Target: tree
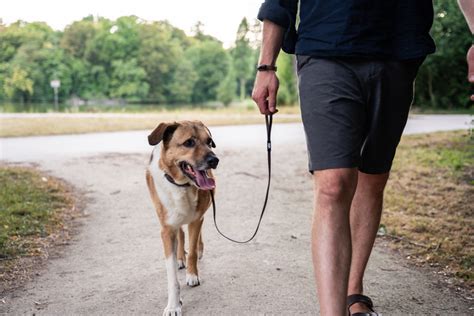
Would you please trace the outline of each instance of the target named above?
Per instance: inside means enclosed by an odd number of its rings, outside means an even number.
[[[281,51],[279,57],[277,61],[277,72],[280,82],[279,91],[277,96],[277,100],[278,104],[285,105],[293,105],[297,103],[298,99],[297,87],[295,71],[294,64],[294,56]]]
[[[471,35],[466,23],[455,1],[434,1],[435,18],[431,33],[436,42],[437,50],[435,54],[429,56],[421,67],[417,76],[415,94],[415,104],[423,106],[428,106],[442,108],[448,108],[468,106],[469,84],[466,79],[467,68],[465,58],[468,49],[471,44]]]
[[[204,23],[201,21],[197,21],[192,30],[193,35],[194,34],[193,38],[198,41],[200,42],[209,41],[214,41],[222,44],[223,43],[216,38],[207,34],[205,34],[203,29],[204,27]]]
[[[11,75],[5,78],[3,88],[7,97],[11,98],[15,98],[15,96],[20,96],[22,102],[26,102],[30,97],[33,93],[33,86],[34,82],[30,79],[27,71],[18,67],[14,67],[12,71]]]
[[[114,21],[109,20],[104,18],[100,18],[96,27],[96,33],[87,45],[84,53],[86,60],[95,65],[102,65],[110,75],[113,60],[137,58],[140,43],[138,18],[134,16],[128,17],[122,17]]]
[[[69,54],[76,58],[84,59],[85,55],[85,52],[88,46],[91,45],[92,40],[96,35],[98,28],[90,17],[80,20],[82,21],[77,21],[66,27],[63,34],[60,42],[60,46]]]
[[[190,60],[198,76],[197,81],[193,89],[192,101],[195,103],[201,103],[203,102],[217,99],[217,89],[220,83],[226,76],[229,66],[228,56],[221,44],[214,41],[206,41],[204,42],[199,42],[188,49],[185,54],[186,59]]]
[[[249,26],[245,18],[240,24],[235,47],[229,52],[224,49],[222,43],[215,38],[204,33],[202,23],[197,23],[194,32],[194,36],[188,36],[181,30],[164,21],[145,21],[135,16],[126,16],[113,20],[100,17],[88,16],[67,26],[63,32],[53,30],[45,23],[30,23],[19,21],[6,26],[0,21],[0,100],[13,99],[20,99],[27,102],[51,102],[54,96],[49,82],[54,79],[62,80],[59,92],[60,101],[75,97],[86,99],[121,98],[128,100],[161,103],[201,103],[220,99],[227,105],[235,96],[238,84],[243,98],[250,92],[255,71],[252,67],[255,62],[255,51],[248,40]]]
[[[159,103],[163,103],[168,101],[169,92],[168,88],[176,69],[183,57],[183,44],[180,37],[174,37],[178,33],[173,31],[174,29],[168,22],[154,22],[141,25],[140,36],[140,45],[138,49],[138,64],[147,72],[146,81],[150,88],[148,98]]]
[[[136,59],[131,59],[129,60],[116,60],[112,62],[112,72],[110,84],[110,96],[114,98],[123,98],[131,100],[140,100],[146,97],[149,87],[145,80],[146,74],[145,70],[137,65]]]
[[[235,71],[235,75],[239,83],[240,97],[241,101],[245,99],[246,94],[246,83],[249,78],[252,77],[253,73],[252,69],[253,63],[252,63],[254,55],[247,36],[249,31],[248,21],[245,17],[241,22],[238,29],[236,38],[235,45],[231,52],[233,59],[233,67]]]
[[[223,106],[227,106],[234,100],[237,88],[237,83],[234,70],[233,69],[231,66],[226,77],[221,83],[218,88],[217,96],[219,101],[223,103],[225,105]]]
[[[194,86],[198,79],[198,75],[194,69],[192,63],[188,60],[183,58],[177,66],[170,79],[167,89],[169,92],[167,100],[171,103],[179,103],[181,104],[190,103],[192,100]]]
[[[62,85],[60,90],[61,96],[69,95],[69,90],[71,86],[70,73],[68,68],[64,61],[64,51],[58,47],[59,39],[60,34],[54,31],[44,23],[31,23],[17,22],[13,24],[14,33],[23,34],[15,37],[14,43],[9,47],[15,47],[15,54],[9,59],[8,63],[11,73],[15,73],[14,69],[20,69],[26,72],[29,78],[33,83],[34,88],[31,93],[23,93],[23,100],[32,101],[50,101],[54,98],[50,84],[51,79],[61,79]],[[5,92],[5,96],[8,98],[9,94]]]

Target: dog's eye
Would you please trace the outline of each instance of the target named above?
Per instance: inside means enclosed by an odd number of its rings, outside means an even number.
[[[208,146],[212,147],[213,144],[213,140],[210,138],[208,138],[207,143]]]
[[[191,148],[195,146],[195,140],[191,138],[187,140],[182,144],[186,147]]]

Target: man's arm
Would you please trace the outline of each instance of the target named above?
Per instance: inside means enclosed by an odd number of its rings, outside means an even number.
[[[463,13],[472,34],[474,35],[474,0],[458,0],[459,7]],[[468,72],[468,80],[474,85],[474,45],[471,45],[470,49],[469,49],[467,54]],[[470,96],[470,100],[474,101],[474,94]]]
[[[257,104],[261,113],[266,114],[276,113],[276,97],[279,85],[279,82],[277,77],[275,71],[258,71],[256,77],[252,97]],[[259,64],[275,65],[282,43],[285,29],[269,20],[264,20],[263,25],[263,35],[261,51],[259,59]]]
[[[257,17],[263,24],[263,37],[259,64],[275,65],[281,47],[288,53],[294,53],[294,49],[296,38],[295,22],[296,20],[298,0],[265,0],[262,4]],[[279,84],[275,71],[258,71],[256,77],[252,97],[257,104],[262,114],[276,113],[276,97]]]

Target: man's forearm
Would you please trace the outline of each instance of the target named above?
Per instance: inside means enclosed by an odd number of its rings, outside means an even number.
[[[470,29],[471,33],[474,34],[474,1],[472,0],[458,0],[459,7],[460,7],[462,11]]]
[[[261,51],[259,60],[259,64],[275,65],[282,44],[284,33],[284,28],[268,20],[264,20],[263,25],[263,37]]]

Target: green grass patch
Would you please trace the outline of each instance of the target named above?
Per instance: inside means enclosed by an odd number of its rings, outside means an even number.
[[[473,256],[474,252],[474,239],[471,234],[474,226],[474,187],[473,183],[474,167],[474,138],[466,131],[445,132],[403,137],[397,152],[388,186],[386,190],[385,204],[382,225],[395,242],[391,245],[403,252],[417,264],[438,267],[469,287],[474,288]]]
[[[14,259],[20,256],[36,255],[40,252],[41,239],[45,238],[62,226],[61,212],[66,208],[70,208],[71,200],[62,184],[50,177],[47,177],[32,169],[7,166],[0,166],[0,259]]]
[[[410,113],[413,114],[470,114],[470,115],[474,114],[474,108],[472,105],[469,107],[461,108],[443,109],[427,107],[418,107],[416,106],[411,108]]]

